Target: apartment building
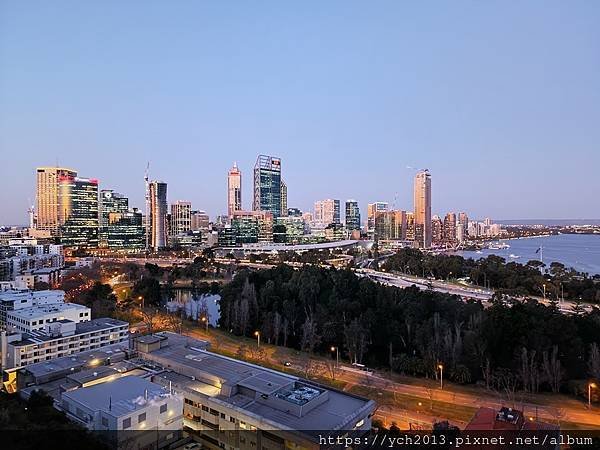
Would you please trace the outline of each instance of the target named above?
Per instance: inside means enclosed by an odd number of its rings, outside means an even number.
[[[89,320],[89,308],[81,307],[86,310],[72,310],[79,316],[74,319],[82,319],[78,322],[70,319],[41,319],[45,322],[36,329],[25,332],[8,333],[3,331],[0,337],[2,352],[2,366],[4,370],[13,369],[78,353],[85,351],[99,349],[108,345],[129,342],[129,323],[111,318],[101,318]],[[85,316],[79,317],[80,313]],[[37,327],[32,324],[31,328]]]

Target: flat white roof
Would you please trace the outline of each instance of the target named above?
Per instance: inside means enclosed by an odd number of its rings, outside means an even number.
[[[167,400],[170,396],[166,389],[159,385],[137,376],[125,376],[113,380],[87,387],[77,389],[63,393],[61,398],[77,402],[90,409],[96,411],[103,411],[115,417],[123,416],[144,408],[152,402],[158,402],[162,399]]]
[[[77,310],[81,312],[89,311],[89,308],[85,306],[73,303],[53,303],[55,304],[39,305],[27,308],[19,309],[7,312],[7,316],[28,320],[35,320],[49,315],[65,313],[68,311],[72,311]]]

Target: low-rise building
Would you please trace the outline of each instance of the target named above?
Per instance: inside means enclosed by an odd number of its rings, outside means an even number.
[[[131,375],[121,377],[114,380],[64,392],[61,396],[60,407],[70,419],[93,431],[110,432],[104,435],[122,446],[129,444],[134,448],[162,448],[168,446],[179,438],[183,427],[183,399],[171,390],[141,377]],[[136,433],[121,433],[124,431],[136,431]]]
[[[85,351],[98,349],[109,345],[128,342],[129,338],[129,323],[119,320],[110,318],[86,319],[78,322],[67,319],[54,320],[48,323],[42,324],[40,329],[24,332],[18,332],[8,333],[3,331],[0,338],[2,353],[2,366],[4,370],[13,369],[74,354]]]
[[[56,404],[72,419],[91,429],[116,431],[116,439],[129,435],[122,430],[137,430],[136,438],[146,436],[142,431],[152,429],[160,447],[178,436],[168,434],[184,428],[207,449],[276,450],[319,448],[319,433],[359,436],[369,431],[375,406],[373,401],[291,375],[210,352],[207,342],[168,332],[135,338],[133,349],[120,348],[118,344],[24,367],[16,371],[15,384],[25,399],[35,390],[44,390],[56,400]]]
[[[64,291],[60,290],[42,290],[38,291],[26,290],[14,290],[10,289],[5,291],[0,291],[0,330],[7,330],[7,315],[9,311],[13,311],[30,308],[38,306],[45,306],[64,303],[65,295]]]

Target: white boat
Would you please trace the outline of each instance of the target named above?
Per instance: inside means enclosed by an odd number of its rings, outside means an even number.
[[[496,242],[498,243],[490,243],[488,246],[489,249],[494,250],[506,249],[510,248],[510,245],[500,242]]]

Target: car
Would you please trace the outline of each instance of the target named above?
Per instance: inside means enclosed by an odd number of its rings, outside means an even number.
[[[200,449],[201,447],[201,445],[199,443],[195,442],[187,444],[182,448],[185,450],[193,450]]]
[[[283,363],[285,367],[289,367],[291,366],[291,362],[287,361],[286,361]]]

